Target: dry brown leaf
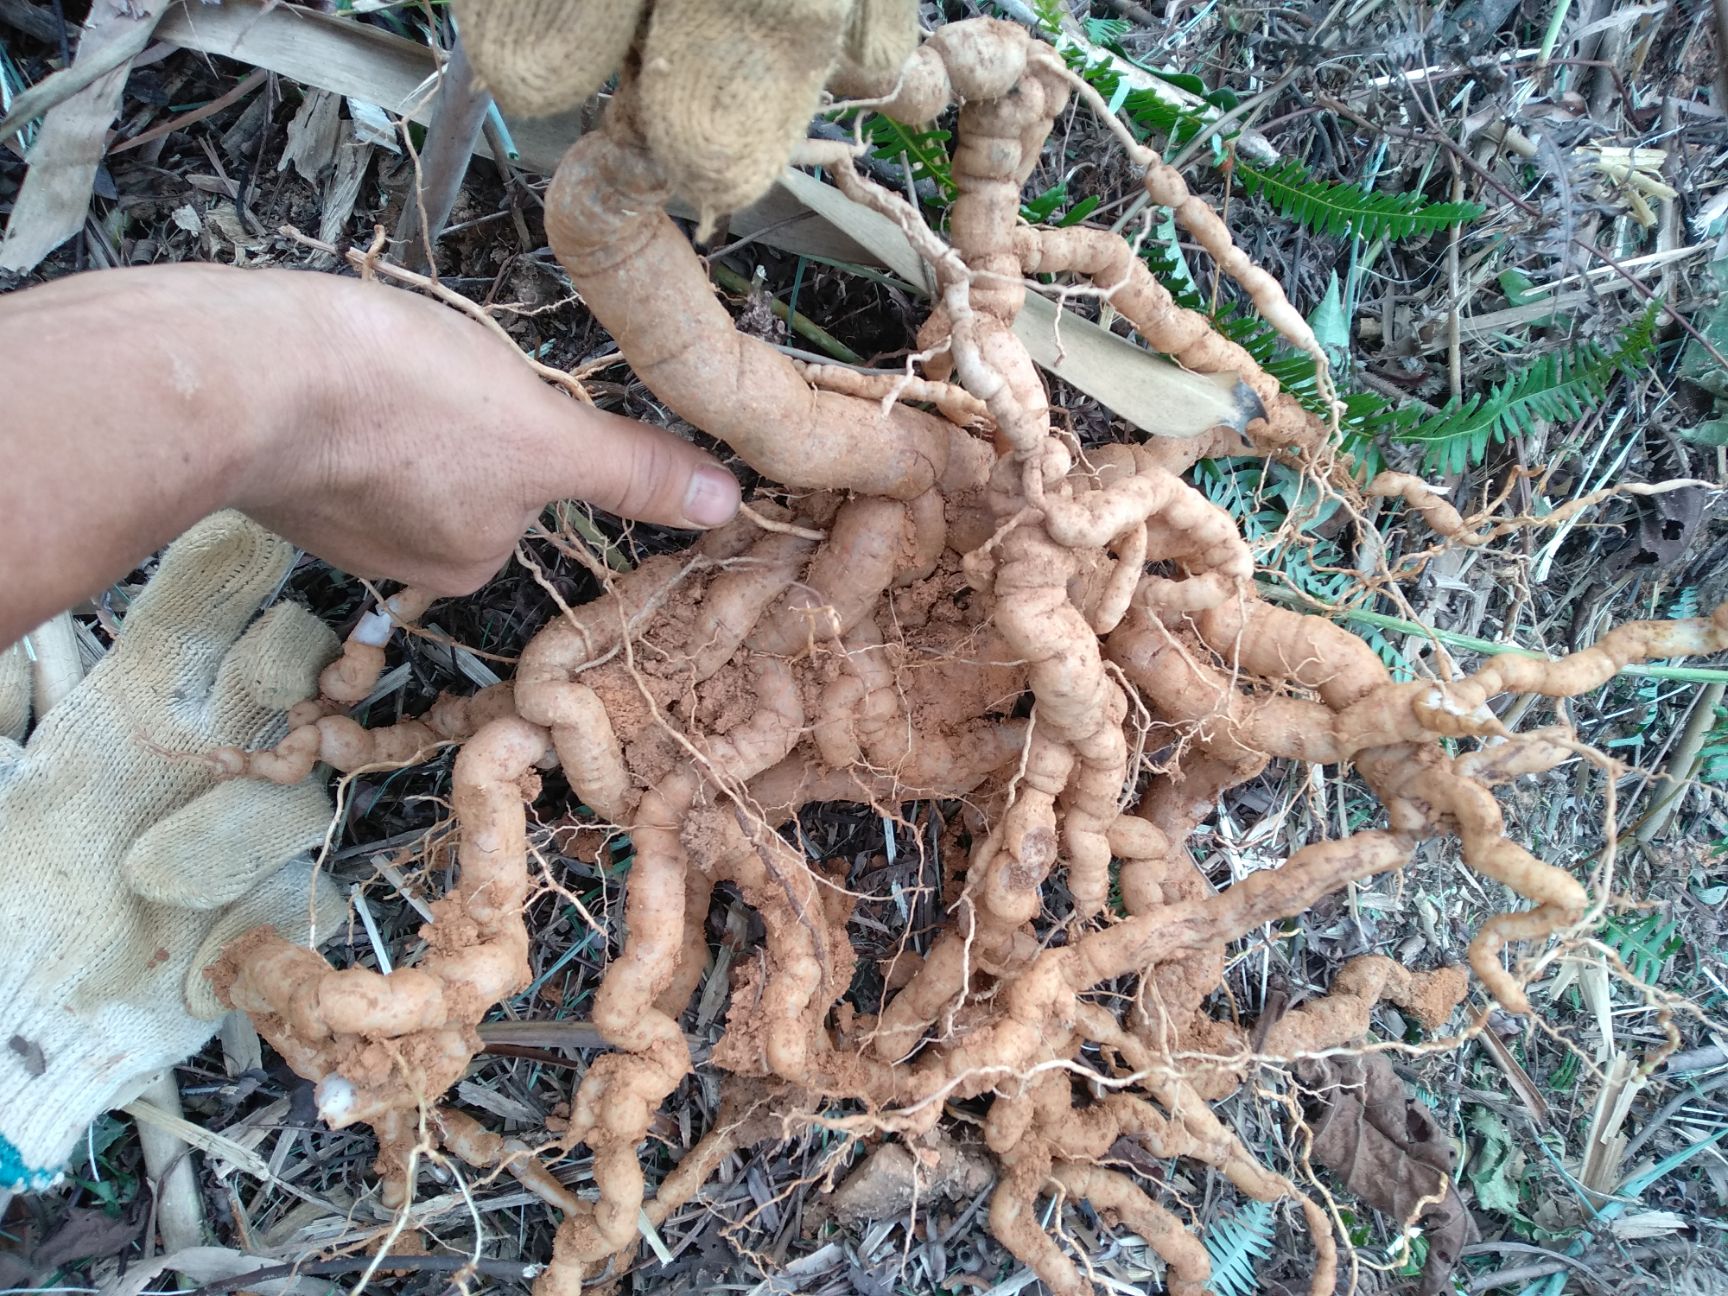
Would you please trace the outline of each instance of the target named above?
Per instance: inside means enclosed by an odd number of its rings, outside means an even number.
[[[1455,1151],[1427,1105],[1406,1097],[1403,1086],[1384,1053],[1308,1060],[1300,1065],[1300,1077],[1315,1093],[1319,1111],[1313,1118],[1312,1160],[1336,1172],[1352,1192],[1401,1226],[1420,1221],[1430,1246],[1418,1288],[1422,1296],[1434,1296],[1448,1289],[1448,1277],[1475,1234],[1474,1223],[1451,1178]],[[1422,1205],[1425,1199],[1443,1194],[1437,1204]]]
[[[929,1146],[910,1148],[899,1142],[885,1142],[862,1161],[831,1196],[825,1197],[818,1203],[819,1214],[842,1225],[903,1217],[907,1211],[943,1199],[965,1199],[980,1193],[996,1180],[994,1163],[982,1151],[935,1134]]]
[[[144,1220],[110,1216],[104,1209],[75,1207],[69,1210],[57,1229],[35,1248],[30,1257],[31,1266],[42,1276],[79,1261],[102,1259],[117,1255],[129,1248],[141,1231]]]

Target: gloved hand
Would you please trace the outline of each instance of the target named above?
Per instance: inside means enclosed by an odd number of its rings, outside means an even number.
[[[281,736],[285,708],[316,693],[316,673],[337,649],[334,635],[305,609],[282,604],[249,625],[293,558],[290,546],[234,512],[203,521],[174,545],[125,620],[119,643],[85,680],[38,724],[26,747],[0,735],[0,1092],[0,1189],[27,1190],[49,1187],[92,1118],[131,1099],[155,1071],[184,1059],[210,1038],[223,1011],[202,972],[231,937],[267,922],[292,939],[304,939],[316,903],[319,933],[331,935],[342,911],[327,880],[316,888],[306,853],[322,841],[332,814],[328,796],[312,783],[287,788],[247,781],[219,783],[199,754],[221,745],[258,746]],[[15,650],[0,657],[0,688],[28,679]],[[0,697],[0,717],[15,724],[15,705]]]
[[[778,176],[820,105],[822,88],[838,66],[886,91],[917,42],[917,0],[455,0],[463,38],[471,61],[505,110],[529,116],[549,115],[577,107],[623,65],[634,42],[639,56],[626,74],[633,79],[638,126],[676,194],[697,205],[705,226],[716,214],[738,210],[761,196]]]

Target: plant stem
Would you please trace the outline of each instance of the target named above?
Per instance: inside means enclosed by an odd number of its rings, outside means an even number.
[[[1428,627],[1400,618],[1356,608],[1335,608],[1312,602],[1277,588],[1260,587],[1261,596],[1275,602],[1305,607],[1317,614],[1415,635],[1435,638],[1449,646],[1491,655],[1514,653],[1535,657],[1545,657],[1549,655],[1514,644],[1506,644]],[[1622,668],[1618,673],[1623,676],[1706,684],[1728,683],[1728,670],[1703,667],[1633,664]]]
[[[1722,703],[1726,686],[1720,681],[1708,685],[1695,696],[1685,730],[1667,765],[1667,784],[1634,834],[1638,842],[1646,846],[1660,836],[1681,804],[1701,763],[1701,753],[1714,725],[1716,712]]]
[[[771,296],[769,305],[775,316],[788,323],[792,330],[827,354],[848,364],[860,365],[864,359],[803,314],[793,315],[785,303]],[[729,292],[747,294],[752,290],[751,282],[723,264],[712,262],[711,269],[715,280]]]

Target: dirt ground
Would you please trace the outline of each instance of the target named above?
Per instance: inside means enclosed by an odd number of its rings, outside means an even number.
[[[1336,352],[1357,449],[1445,484],[1458,504],[1552,507],[1607,484],[1687,478],[1728,484],[1728,383],[1711,347],[1728,348],[1728,86],[1714,8],[1701,0],[1450,5],[1056,2],[1023,16],[1061,17],[1111,57],[1161,72],[1212,115],[1168,148]],[[1478,1234],[1453,1278],[1456,1292],[1728,1293],[1728,720],[1721,669],[1632,672],[1569,707],[1580,735],[1620,765],[1571,765],[1503,796],[1510,835],[1587,877],[1615,845],[1614,898],[1592,938],[1556,954],[1533,985],[1534,1023],[1490,1012],[1486,1031],[1453,1048],[1398,1055],[1396,1072],[1458,1152],[1457,1182]],[[353,273],[282,227],[346,247],[396,229],[412,194],[423,130],[377,129],[366,107],[234,60],[158,44],[135,66],[83,231],[9,289],[104,266],[203,261]],[[1301,608],[1329,607],[1401,671],[1470,668],[1481,639],[1563,653],[1627,619],[1691,615],[1728,597],[1728,512],[1702,487],[1613,503],[1578,524],[1439,555],[1391,596],[1355,579],[1365,545],[1394,562],[1426,544],[1388,513],[1370,536],[1337,517],[1282,532],[1301,483],[1229,460],[1198,470],[1209,495],[1238,514],[1277,596]],[[825,1217],[830,1189],[872,1149],[812,1129],[730,1160],[699,1201],[673,1217],[624,1283],[639,1292],[995,1292],[1039,1289],[982,1225],[987,1188],[970,1184],[906,1217],[840,1226]],[[371,1134],[319,1126],[308,1086],[240,1029],[177,1070],[188,1119],[224,1140],[192,1153],[213,1243],[285,1264],[326,1263],[300,1290],[351,1288],[391,1226],[370,1188]],[[535,983],[500,1009],[457,1099],[502,1131],[542,1130],[597,1046],[585,1008],[615,940],[627,845],[572,816],[540,822],[534,843],[559,884],[534,901]],[[435,255],[438,281],[492,310],[525,352],[583,377],[604,409],[680,427],[620,362],[548,251],[540,213],[544,175],[478,160],[468,172]],[[1228,991],[1243,1019],[1302,1000],[1354,954],[1383,951],[1410,965],[1452,961],[1501,896],[1458,866],[1455,847],[1429,847],[1405,874],[1359,886],[1233,952]],[[438,605],[363,718],[384,723],[495,679],[549,614],[551,592],[574,604],[597,590],[564,538],[579,535],[623,565],[681,545],[682,535],[564,509],[548,516],[514,563],[476,597]],[[130,1117],[101,1120],[61,1189],[9,1202],[0,1234],[0,1289],[96,1291],[155,1255],[154,1200]],[[420,918],[398,889],[436,893],[448,872],[450,759],[344,781],[331,871],[371,914],[331,949],[336,962],[413,949]],[[717,287],[747,330],[805,352],[891,363],[907,354],[920,311],[902,284],[720,236],[709,245]],[[513,1181],[455,1182],[428,1183],[392,1254],[425,1254],[371,1276],[367,1290],[408,1293],[525,1288],[520,1265],[547,1256],[555,1219]],[[856,893],[861,1003],[883,993],[874,962],[933,931],[948,806],[922,804],[896,825],[852,810],[812,809],[799,824],[812,858],[843,861]],[[1355,825],[1379,810],[1363,785],[1336,770],[1283,768],[1233,793],[1190,846],[1208,876],[1225,882],[1282,859],[1311,822]],[[1133,1166],[1182,1201],[1213,1256],[1217,1296],[1307,1290],[1298,1219],[1251,1210],[1191,1166]],[[1095,124],[1073,115],[1027,191],[1049,196],[1048,218],[1134,223],[1136,185]],[[13,95],[63,64],[77,6],[0,0],[0,75]],[[1411,1291],[1421,1256],[1394,1245],[1396,1230],[1322,1170],[1358,1252],[1357,1291]],[[1145,1247],[1111,1220],[1070,1208],[1063,1225],[1106,1291],[1159,1291]],[[748,908],[721,898],[709,918],[716,963],[686,1025],[700,1060],[723,1020],[727,967],[757,936]],[[1220,1108],[1251,1149],[1289,1166],[1288,1077],[1267,1075]],[[700,1066],[653,1129],[650,1184],[715,1118],[719,1089]],[[876,165],[941,215],[941,138],[881,135]],[[1250,329],[1203,261],[1151,222],[1146,252],[1197,299]],[[289,592],[345,630],[367,598],[359,583],[307,558]],[[1098,402],[1058,386],[1053,399],[1085,443],[1125,439],[1130,430]],[[415,42],[448,37],[440,7],[401,4],[362,21]],[[0,140],[0,216],[11,211],[25,163]],[[958,1],[924,6],[930,25],[997,8]],[[1367,225],[1363,189],[1407,215]],[[81,614],[98,644],[119,597]],[[1404,1040],[1409,1025],[1383,1007],[1376,1037]],[[1132,95],[1123,109],[1143,127],[1170,125]],[[268,1274],[192,1287],[203,1292],[246,1290]],[[590,1181],[580,1156],[558,1168],[578,1191]],[[538,805],[562,804],[556,774]],[[1472,204],[1461,223],[1435,208]]]

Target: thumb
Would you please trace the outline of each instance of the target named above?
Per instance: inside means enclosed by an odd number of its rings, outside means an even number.
[[[152,903],[208,911],[240,900],[291,857],[317,848],[325,838],[334,812],[327,793],[311,780],[287,787],[238,778],[218,785],[148,828],[130,848],[121,863],[121,873],[132,893]]]
[[[182,988],[186,1006],[197,1020],[213,1021],[227,1011],[205,973],[231,941],[262,925],[271,926],[286,940],[303,945],[310,939],[322,944],[338,933],[347,910],[337,886],[308,860],[294,860],[262,880],[236,902],[218,913],[190,964]]]
[[[552,498],[576,498],[630,519],[667,526],[705,529],[728,523],[738,511],[741,490],[735,478],[710,455],[667,430],[587,407],[577,408],[582,421],[573,440],[565,431],[553,463],[540,466],[538,479],[544,488],[557,492]],[[568,420],[568,404],[560,411]]]

